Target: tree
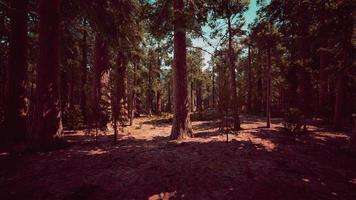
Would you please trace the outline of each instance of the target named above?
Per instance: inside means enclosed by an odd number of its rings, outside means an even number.
[[[209,2],[212,6],[212,20],[218,21],[218,19],[222,19],[226,21],[226,33],[220,36],[224,37],[227,36],[227,42],[228,52],[227,50],[228,58],[228,63],[230,74],[231,93],[233,103],[231,104],[233,112],[233,117],[234,119],[233,124],[234,130],[241,130],[240,124],[239,113],[239,105],[237,93],[236,72],[235,60],[236,56],[235,57],[234,42],[234,37],[237,33],[241,33],[241,18],[242,18],[241,14],[247,7],[248,1],[230,0],[223,0],[219,1],[213,1]],[[218,32],[221,27],[217,28],[216,25],[211,26],[217,30],[214,30]]]
[[[187,86],[187,74],[186,51],[187,53],[186,44],[186,23],[184,13],[184,0],[174,0],[173,4],[174,14],[174,52],[173,69],[174,107],[173,105],[174,113],[173,122],[170,139],[181,139],[193,136],[189,113],[189,104]]]
[[[37,73],[36,95],[34,113],[32,125],[33,125],[31,132],[31,142],[34,147],[38,149],[45,149],[52,148],[57,138],[61,136],[63,132],[61,117],[61,112],[59,92],[59,56],[60,34],[60,0],[46,1],[48,0],[40,0],[39,5],[40,22],[39,27],[39,35],[40,55]]]
[[[27,60],[27,52],[28,38],[27,34],[28,28],[27,16],[28,12],[28,0],[20,1],[12,0],[11,5],[10,24],[11,28],[9,46],[9,56],[7,73],[6,94],[6,103],[4,116],[5,116],[4,122],[5,130],[4,137],[17,141],[23,141],[27,135],[27,130],[26,123],[28,111],[28,101],[26,96],[27,72],[28,65]]]

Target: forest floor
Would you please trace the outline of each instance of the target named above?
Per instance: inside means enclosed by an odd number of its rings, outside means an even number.
[[[281,120],[273,119],[273,127],[269,129],[263,128],[265,119],[252,116],[243,116],[242,131],[234,135],[229,135],[229,143],[226,142],[226,135],[221,135],[216,121],[193,121],[194,138],[178,142],[168,142],[171,124],[159,122],[157,119],[144,117],[136,119],[133,126],[125,128],[124,134],[120,134],[117,144],[113,145],[113,136],[110,130],[105,134],[100,135],[97,147],[92,136],[86,134],[82,131],[65,133],[65,138],[70,143],[67,147],[47,153],[25,153],[0,150],[0,200],[35,199],[62,200],[79,199],[144,199],[148,200],[169,199],[201,199],[205,200],[216,199],[351,199],[356,199],[356,156],[348,147],[350,133],[333,132],[324,128],[315,121],[308,125],[309,132],[296,137],[290,136],[281,130]]]

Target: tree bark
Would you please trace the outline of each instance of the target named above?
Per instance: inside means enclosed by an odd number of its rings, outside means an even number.
[[[26,120],[28,115],[28,104],[26,94],[27,70],[28,66],[27,59],[28,37],[27,38],[28,25],[27,20],[28,4],[28,0],[19,1],[17,0],[12,0],[11,3],[12,10],[10,16],[10,24],[11,28],[9,46],[9,56],[7,74],[5,109],[4,112],[4,125],[5,127],[4,138],[14,141],[22,141],[26,138],[27,134]]]
[[[37,86],[34,116],[33,129],[31,135],[31,142],[36,148],[43,149],[51,148],[57,138],[61,136],[63,132],[61,117],[61,108],[59,92],[59,57],[60,35],[60,0],[54,0],[50,1],[46,0],[41,0],[39,4],[40,23],[39,26],[39,36],[40,54],[39,63],[37,71]]]
[[[174,10],[175,19],[174,24],[174,48],[173,71],[174,101],[174,113],[173,122],[170,139],[183,139],[187,137],[192,137],[193,133],[189,113],[189,104],[187,82],[187,69],[186,52],[187,54],[186,45],[186,39],[185,22],[183,14],[184,12],[184,0],[174,0],[173,4]]]

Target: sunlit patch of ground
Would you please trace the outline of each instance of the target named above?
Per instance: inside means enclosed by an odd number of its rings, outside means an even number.
[[[350,133],[334,132],[315,125],[308,125],[309,133],[295,136],[282,132],[281,119],[273,119],[272,128],[267,130],[264,118],[249,116],[243,116],[242,131],[227,135],[221,133],[217,121],[201,121],[193,122],[194,138],[178,141],[169,141],[171,123],[160,123],[157,119],[144,117],[136,119],[133,125],[120,130],[117,143],[114,145],[112,128],[98,132],[97,146],[95,140],[95,131],[69,131],[64,135],[70,145],[66,148],[51,152],[31,154],[23,153],[0,152],[0,199],[64,199],[146,199],[150,200],[167,199],[289,199],[356,199],[356,155],[348,149]]]

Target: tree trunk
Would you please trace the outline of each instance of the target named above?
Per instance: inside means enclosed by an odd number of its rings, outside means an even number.
[[[174,101],[174,116],[170,139],[183,139],[187,137],[192,137],[193,133],[189,113],[189,104],[187,82],[187,78],[186,43],[185,20],[183,15],[184,7],[184,0],[174,0],[173,5],[174,9],[174,13],[176,18],[174,22],[174,48],[173,71]]]
[[[41,0],[39,6],[40,22],[39,27],[39,38],[40,54],[39,63],[37,71],[37,86],[34,119],[33,125],[34,125],[31,136],[31,142],[36,148],[43,149],[51,148],[57,137],[61,136],[63,132],[61,117],[60,99],[59,92],[59,60],[60,32],[60,0],[54,0],[50,1],[46,0]]]
[[[234,50],[232,44],[233,40],[231,23],[231,19],[229,11],[227,12],[229,13],[227,17],[228,21],[228,32],[229,42],[228,46],[229,50],[229,64],[231,83],[232,97],[232,101],[231,105],[233,109],[233,114],[234,122],[233,124],[234,130],[239,130],[241,129],[240,125],[239,112],[239,107],[237,95],[237,89],[236,76],[235,67],[234,54]]]
[[[267,96],[266,103],[266,108],[267,124],[267,128],[270,128],[271,126],[271,48],[268,48],[267,52],[268,56],[267,71],[267,91],[266,98]]]
[[[12,10],[10,16],[10,24],[11,28],[9,46],[9,57],[7,74],[6,95],[4,115],[4,124],[5,128],[4,137],[14,141],[22,141],[26,138],[27,134],[26,121],[28,113],[28,104],[26,96],[27,70],[28,65],[27,60],[27,53],[28,41],[27,32],[28,27],[27,20],[28,0],[19,1],[17,0],[12,0],[11,3]]]

